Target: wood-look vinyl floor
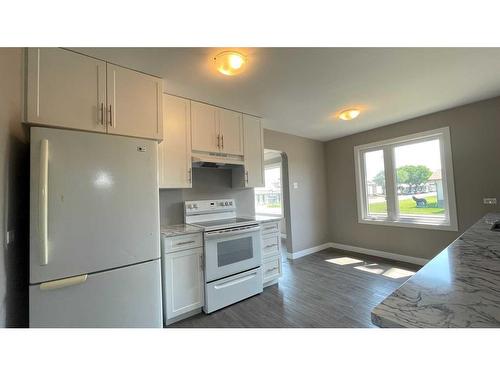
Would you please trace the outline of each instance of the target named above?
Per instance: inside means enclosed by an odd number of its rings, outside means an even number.
[[[208,315],[200,314],[174,324],[168,328],[241,328],[245,327],[260,328],[337,328],[374,327],[370,318],[370,313],[373,308],[411,276],[404,274],[406,270],[416,272],[419,266],[331,249],[327,249],[308,256],[294,260],[283,259],[283,275],[278,284],[265,288],[262,293]]]

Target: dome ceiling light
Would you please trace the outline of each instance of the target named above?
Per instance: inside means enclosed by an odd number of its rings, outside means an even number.
[[[353,108],[345,110],[341,111],[338,117],[343,120],[347,121],[351,120],[355,118],[360,114],[360,110],[358,109]]]
[[[231,76],[236,75],[240,73],[244,70],[245,65],[247,61],[246,57],[242,54],[238,52],[234,51],[225,51],[218,54],[214,57],[214,62],[216,67],[219,72],[225,75]]]

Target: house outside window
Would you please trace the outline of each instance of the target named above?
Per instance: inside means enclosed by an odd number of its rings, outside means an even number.
[[[354,147],[358,212],[358,219],[360,223],[448,230],[456,231],[458,227],[457,223],[453,173],[449,128],[442,128],[434,130],[374,143]]]

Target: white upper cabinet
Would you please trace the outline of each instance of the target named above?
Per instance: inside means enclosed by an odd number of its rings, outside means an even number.
[[[244,183],[244,187],[264,187],[263,142],[263,133],[261,121],[259,118],[248,115],[243,115],[244,143],[244,164],[245,170]]]
[[[122,135],[153,139],[162,139],[162,93],[163,85],[161,79],[145,74],[108,63],[107,66],[107,107],[108,133]]]
[[[193,101],[191,105],[192,137],[192,150],[200,152],[211,152],[235,155],[243,155],[243,137],[242,114],[238,112],[228,110],[206,104]]]
[[[220,143],[220,152],[235,155],[243,155],[243,137],[242,114],[237,112],[219,108],[218,111]]]
[[[111,64],[74,52],[58,48],[27,48],[26,99],[26,112],[25,121],[31,123],[96,132],[103,132],[134,137],[161,140],[163,135],[162,128],[162,99],[163,83],[162,79]]]
[[[192,187],[191,150],[191,145],[190,100],[170,95],[163,94],[163,142],[159,143],[158,152],[159,184],[159,188],[188,188]]]
[[[57,48],[28,48],[27,53],[27,69],[26,122],[98,132],[106,132],[105,112],[106,100],[106,62],[69,51]]]
[[[220,143],[219,128],[217,116],[217,107],[193,101],[191,103],[191,117],[192,139],[192,151],[219,152]]]

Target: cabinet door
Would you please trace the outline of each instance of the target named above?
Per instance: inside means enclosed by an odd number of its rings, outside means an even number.
[[[162,96],[163,84],[161,79],[142,73],[111,64],[107,63],[107,111],[108,133],[142,138],[155,139],[162,139]]]
[[[27,75],[26,122],[98,132],[106,132],[105,118],[106,62],[59,48],[28,48],[27,53]]]
[[[242,114],[237,112],[223,109],[219,109],[218,113],[219,121],[219,130],[221,142],[220,147],[221,152],[234,155],[243,155],[243,137]]]
[[[203,262],[203,247],[168,254],[164,254],[164,269],[165,305],[166,318],[170,319],[180,315],[202,307],[204,303],[204,291]]]
[[[263,145],[263,133],[260,119],[256,117],[247,115],[243,115],[244,139],[244,150],[245,172],[245,187],[264,187]]]
[[[179,97],[163,94],[163,142],[159,143],[158,152],[159,184],[159,188],[188,188],[192,187],[191,161],[191,141],[190,106],[190,101]]]
[[[219,132],[217,120],[217,108],[206,104],[192,101],[191,104],[191,117],[192,139],[192,151],[219,152],[220,139],[219,138]]]

